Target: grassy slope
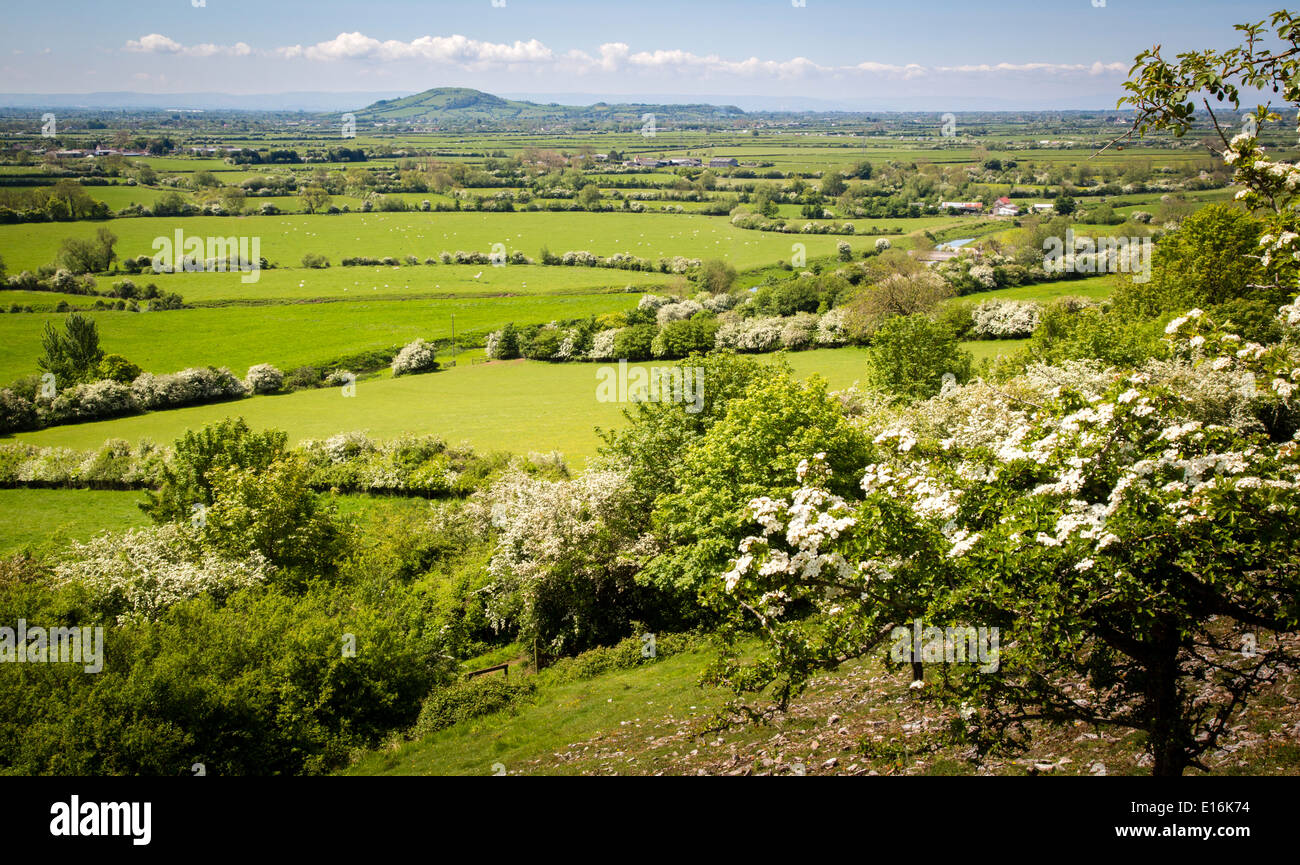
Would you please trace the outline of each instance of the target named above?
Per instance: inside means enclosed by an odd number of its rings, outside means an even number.
[[[144,498],[139,492],[80,490],[0,489],[0,557],[26,549],[36,551],[57,549],[71,540],[83,541],[103,530],[121,530],[147,524],[149,520],[136,506]]]
[[[808,691],[769,726],[732,726],[719,732],[706,732],[705,721],[727,698],[725,691],[697,684],[711,653],[706,649],[579,681],[542,687],[534,701],[517,709],[466,721],[417,741],[396,741],[362,755],[346,772],[355,775],[491,775],[499,763],[507,774],[758,774],[1095,774],[1099,763],[1108,775],[1145,774],[1139,735],[1121,730],[1096,730],[1083,725],[1037,729],[1033,746],[1026,754],[991,759],[979,767],[969,762],[959,748],[941,743],[937,735],[949,720],[943,710],[909,687],[910,673],[886,671],[877,661],[857,661],[813,681]],[[1264,693],[1227,744],[1235,748],[1208,756],[1215,774],[1295,774],[1300,771],[1300,748],[1294,741],[1300,680],[1293,677]]]
[[[511,265],[496,267],[484,265],[444,265],[341,267],[336,265],[327,269],[279,268],[259,272],[257,282],[243,282],[244,274],[211,272],[146,274],[127,277],[140,286],[153,282],[162,291],[180,293],[188,304],[207,304],[231,301],[277,302],[318,299],[359,300],[459,296],[574,294],[625,290],[628,286],[651,287],[679,280],[671,275],[600,268]],[[100,278],[98,288],[106,289],[118,279]],[[5,300],[9,292],[0,292],[0,303]]]
[[[201,365],[228,366],[241,377],[252,364],[271,363],[285,370],[359,351],[400,345],[420,337],[432,339],[450,336],[453,313],[457,332],[496,329],[510,322],[532,323],[585,317],[635,307],[639,294],[614,294],[346,302],[194,309],[147,313],[113,312],[88,313],[98,322],[103,350],[124,355],[147,371],[164,373]],[[46,321],[63,322],[63,314],[0,315],[0,383],[36,372],[36,359],[42,354],[41,335]]]
[[[791,235],[738,229],[727,218],[689,215],[602,213],[487,213],[465,212],[221,217],[153,218],[120,219],[102,223],[41,223],[0,226],[0,253],[11,272],[51,263],[64,237],[93,238],[100,227],[108,227],[118,238],[116,249],[120,257],[154,254],[154,238],[171,237],[178,228],[187,236],[259,237],[261,255],[282,266],[296,265],[308,251],[327,255],[335,265],[344,256],[403,257],[409,253],[423,258],[457,250],[490,252],[496,242],[535,258],[544,245],[557,254],[576,249],[604,255],[622,252],[653,259],[664,257],[725,258],[740,270],[790,257],[792,241],[805,242],[809,257],[832,255],[841,237],[826,235]],[[854,223],[863,232],[873,225],[902,227],[905,232],[936,221],[932,220],[859,220]]]
[[[548,364],[525,360],[457,367],[428,375],[360,381],[355,398],[342,398],[337,389],[321,389],[154,413],[94,423],[55,427],[18,436],[19,440],[85,449],[95,447],[108,438],[173,440],[186,430],[229,416],[241,415],[255,428],[272,427],[288,431],[292,440],[326,437],[342,431],[365,430],[378,437],[391,437],[406,432],[438,434],[450,442],[468,441],[481,451],[506,450],[518,453],[560,451],[577,465],[595,453],[598,441],[593,428],[618,426],[622,421],[621,404],[596,401],[596,363]],[[855,348],[813,350],[786,355],[792,367],[800,375],[822,374],[835,389],[863,380],[865,351]],[[1011,341],[967,343],[976,359],[1011,350],[1019,343]]]
[[[150,521],[137,506],[145,497],[138,491],[16,489],[0,489],[0,557],[24,551],[37,552],[55,552],[71,541],[84,541],[103,531],[119,531],[149,525]],[[424,499],[357,495],[338,495],[331,498],[343,516],[382,515],[396,510],[427,511],[429,505]]]

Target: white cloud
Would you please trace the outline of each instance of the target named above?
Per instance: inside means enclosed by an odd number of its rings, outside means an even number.
[[[154,33],[143,36],[138,40],[130,40],[126,43],[125,50],[135,53],[184,55],[198,57],[208,57],[220,55],[247,56],[252,54],[252,48],[242,41],[229,46],[222,46],[209,43],[187,46],[161,34]]]
[[[419,60],[470,66],[481,64],[502,64],[547,62],[555,59],[554,52],[537,40],[497,43],[485,42],[458,35],[444,37],[424,36],[408,42],[395,40],[381,41],[357,32],[339,34],[334,39],[309,46],[296,45],[279,48],[276,53],[287,58],[304,58],[317,61],[362,60],[396,61],[401,60]]]
[[[1095,62],[1090,64],[1026,63],[990,63],[950,66],[929,66],[914,63],[894,64],[868,60],[848,65],[825,65],[803,56],[782,60],[753,57],[740,60],[727,59],[715,54],[701,55],[677,48],[634,52],[628,44],[620,42],[603,43],[595,56],[579,49],[558,53],[536,39],[506,43],[477,40],[461,35],[419,37],[409,41],[376,39],[356,31],[310,45],[282,46],[259,54],[290,60],[304,60],[322,63],[411,61],[472,69],[529,67],[570,75],[584,75],[621,73],[686,76],[699,79],[722,76],[750,79],[855,80],[886,79],[907,80],[931,76],[973,75],[1065,77],[1123,75],[1127,64]],[[126,43],[127,52],[183,55],[196,57],[247,56],[255,53],[245,42],[227,46],[204,44],[187,46],[157,32]]]

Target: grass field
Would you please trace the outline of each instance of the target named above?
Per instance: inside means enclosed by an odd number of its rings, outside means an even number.
[[[433,433],[452,443],[468,442],[480,451],[502,450],[517,453],[560,451],[578,468],[595,453],[599,441],[594,428],[611,428],[621,425],[623,404],[598,402],[595,395],[597,363],[552,364],[520,360],[458,367],[426,375],[360,381],[355,398],[343,398],[338,389],[321,389],[159,412],[101,422],[56,427],[17,436],[20,441],[88,450],[109,438],[170,442],[187,430],[230,416],[243,416],[252,427],[287,430],[291,441],[325,437],[349,430],[363,430],[385,439],[405,433]],[[822,375],[834,389],[843,388],[864,380],[866,351],[858,348],[841,348],[783,354],[798,376]],[[983,341],[964,344],[978,360],[1011,351],[1021,343],[1014,341]]]
[[[149,520],[137,506],[144,498],[140,492],[86,490],[0,489],[0,558],[26,549],[35,552],[57,550],[73,540],[84,541],[105,529],[122,530],[148,524]]]
[[[141,286],[153,282],[163,291],[180,293],[188,304],[207,304],[234,301],[272,302],[323,299],[348,300],[381,300],[457,296],[579,294],[626,290],[630,286],[642,291],[677,283],[685,284],[684,278],[668,274],[600,268],[529,265],[420,265],[412,266],[331,267],[326,269],[280,268],[260,271],[256,282],[243,282],[245,274],[235,272],[147,273],[126,277]],[[100,278],[100,289],[106,288],[117,279]],[[0,291],[0,303],[8,296]]]
[[[738,229],[727,218],[686,214],[574,213],[461,213],[340,214],[335,216],[278,216],[143,218],[113,220],[103,223],[36,223],[0,226],[0,255],[13,273],[51,263],[64,237],[94,238],[98,227],[106,227],[118,237],[118,257],[153,255],[155,237],[172,237],[179,228],[188,237],[260,237],[261,255],[281,266],[296,266],[307,252],[327,255],[335,265],[345,256],[436,257],[442,250],[490,252],[497,243],[535,259],[544,245],[557,255],[575,249],[606,255],[622,252],[646,258],[726,258],[738,270],[790,258],[792,242],[804,242],[809,257],[833,255],[841,237],[826,235],[792,235]],[[914,220],[856,220],[857,231],[898,226],[905,232],[952,223],[952,218],[931,217]],[[863,248],[873,240],[860,237],[856,242]]]
[[[1107,297],[1121,285],[1130,281],[1130,276],[1126,274],[1107,274],[1103,275],[1024,286],[1020,286],[975,293],[952,299],[948,302],[972,302],[977,303],[987,300],[1030,300],[1046,303],[1058,297],[1067,296],[1084,297],[1097,300]]]
[[[137,505],[146,499],[140,491],[36,489],[0,489],[0,557],[22,552],[38,553],[58,550],[71,541],[85,541],[103,531],[123,531],[152,524]],[[382,519],[388,514],[399,511],[428,511],[428,501],[416,498],[355,495],[335,495],[330,498],[342,516],[360,519]]]
[[[124,355],[147,371],[163,373],[201,365],[228,366],[241,377],[250,365],[269,362],[287,371],[304,364],[321,363],[351,352],[400,345],[417,338],[435,339],[450,336],[452,314],[459,332],[500,328],[509,322],[530,323],[579,318],[635,307],[639,294],[617,294],[314,303],[194,309],[144,313],[118,312],[88,312],[98,322],[104,351]],[[45,321],[62,323],[64,315],[32,313],[0,316],[0,383],[36,372]]]

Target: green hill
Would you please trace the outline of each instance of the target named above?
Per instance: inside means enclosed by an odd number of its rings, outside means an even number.
[[[444,87],[436,88],[398,99],[381,100],[355,112],[358,123],[379,123],[395,127],[447,129],[462,127],[535,127],[541,123],[581,127],[618,127],[640,128],[645,114],[655,114],[658,126],[665,129],[728,125],[746,114],[736,106],[628,104],[599,103],[589,106],[568,106],[552,103],[543,105],[524,101],[509,100],[473,89]]]

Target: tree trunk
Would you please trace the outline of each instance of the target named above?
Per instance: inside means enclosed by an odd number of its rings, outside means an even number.
[[[1188,763],[1188,755],[1185,748],[1187,732],[1182,729],[1182,717],[1178,691],[1179,668],[1177,635],[1174,630],[1161,625],[1157,627],[1152,652],[1146,659],[1147,686],[1145,703],[1150,719],[1148,747],[1153,759],[1152,776],[1174,777],[1181,776]]]

